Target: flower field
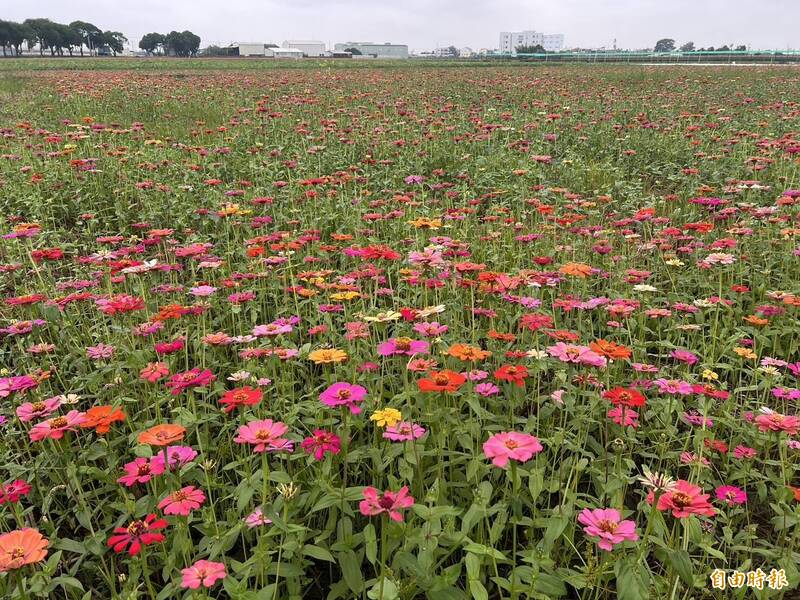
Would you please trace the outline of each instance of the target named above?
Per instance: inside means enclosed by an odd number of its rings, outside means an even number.
[[[562,66],[232,68],[165,61],[159,67],[122,70],[129,61],[108,61],[101,70],[45,60],[0,69],[0,585],[1,598],[159,598],[442,600],[547,598],[602,599],[796,598],[800,581],[800,103],[800,72],[790,68],[729,69]]]

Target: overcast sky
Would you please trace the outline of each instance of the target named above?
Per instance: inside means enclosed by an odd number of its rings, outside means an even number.
[[[564,33],[566,47],[612,47],[615,38],[619,48],[651,48],[660,37],[671,37],[682,43],[691,39],[698,46],[741,44],[763,49],[800,48],[800,0],[333,0],[77,0],[3,0],[0,15],[2,19],[19,21],[40,16],[61,22],[80,20],[92,22],[103,29],[122,31],[136,47],[143,33],[190,29],[202,38],[202,45],[252,41],[280,43],[285,40],[320,40],[330,44],[345,41],[405,42],[412,49],[431,49],[437,46],[497,48],[499,31],[531,29],[547,33]]]

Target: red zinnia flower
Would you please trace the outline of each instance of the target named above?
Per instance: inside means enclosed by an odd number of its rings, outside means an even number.
[[[617,387],[603,393],[603,398],[610,400],[613,404],[618,406],[633,407],[644,406],[646,401],[645,396],[636,390],[631,388]]]
[[[450,370],[442,370],[442,371],[429,373],[429,378],[422,379],[417,382],[420,391],[425,392],[435,392],[439,391],[448,392],[453,392],[457,391],[459,387],[465,383],[466,379],[464,376]]]
[[[238,406],[250,406],[258,404],[262,400],[263,392],[259,389],[255,389],[248,386],[240,388],[226,391],[220,400],[220,404],[226,405],[223,410],[227,413],[232,412]]]
[[[165,519],[157,519],[156,514],[149,514],[142,520],[134,520],[126,527],[114,528],[114,534],[107,540],[107,545],[112,548],[117,554],[128,548],[129,555],[134,556],[140,552],[142,546],[165,541],[165,536],[157,531],[166,528],[168,523]]]
[[[525,366],[503,365],[494,372],[494,376],[497,380],[513,382],[517,386],[521,387],[524,386],[524,380],[529,375]]]

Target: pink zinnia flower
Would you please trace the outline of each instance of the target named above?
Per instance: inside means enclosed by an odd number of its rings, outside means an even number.
[[[0,505],[7,503],[16,503],[24,496],[28,495],[33,487],[30,484],[23,480],[16,480],[4,485],[0,483]]]
[[[167,496],[159,502],[158,508],[163,510],[165,515],[175,515],[188,516],[190,512],[201,507],[205,501],[205,496],[202,490],[198,489],[193,486],[186,486],[181,489]]]
[[[535,454],[544,449],[538,438],[529,434],[511,431],[499,433],[492,436],[483,444],[483,450],[486,457],[491,458],[494,465],[501,468],[505,467],[511,459],[520,462],[526,462]]]
[[[423,436],[427,432],[424,428],[414,423],[408,422],[400,422],[392,426],[388,426],[381,436],[392,441],[408,441],[415,440]]]
[[[393,520],[398,522],[403,520],[402,514],[400,510],[410,507],[414,504],[414,499],[409,493],[408,487],[404,486],[398,492],[392,492],[388,490],[379,495],[379,491],[372,487],[368,487],[364,488],[363,493],[364,500],[360,501],[359,508],[360,512],[366,516],[373,516],[385,513]]]
[[[203,587],[210,588],[219,580],[223,579],[227,576],[225,565],[222,563],[203,560],[199,560],[189,567],[181,570],[182,576],[181,588],[197,589],[202,585]]]
[[[547,347],[547,351],[551,356],[564,362],[580,364],[591,366],[600,367],[606,366],[607,362],[606,358],[598,354],[585,346],[569,344],[559,341],[556,345]]]
[[[692,484],[685,480],[678,480],[673,488],[661,495],[658,499],[657,506],[658,510],[662,511],[671,510],[674,517],[679,518],[685,518],[695,515],[715,516],[717,511],[709,502],[709,494],[703,494],[701,488]]]
[[[334,433],[319,429],[313,431],[312,435],[304,439],[300,446],[309,454],[313,454],[316,460],[321,460],[326,452],[337,454],[340,452],[340,438]]]
[[[751,459],[755,457],[757,453],[755,449],[741,445],[738,445],[734,450],[734,454],[735,458],[740,459]]]
[[[747,502],[747,496],[745,491],[735,486],[725,485],[716,488],[715,492],[716,498],[724,502],[730,506],[735,505],[742,504]]]
[[[685,381],[677,380],[667,380],[663,378],[659,378],[654,381],[654,383],[658,388],[660,393],[664,394],[681,395],[688,395],[692,393],[693,389],[691,384]]]
[[[622,418],[624,414],[624,426],[631,426],[635,428],[639,427],[638,416],[638,412],[622,406],[617,406],[607,412],[607,417],[611,419],[615,423],[619,425],[623,424]]]
[[[167,459],[171,470],[178,469],[194,460],[199,453],[189,446],[169,446],[167,449]],[[161,469],[164,470],[164,452],[162,451],[151,459],[152,465],[160,465]]]
[[[54,417],[42,422],[36,424],[30,431],[29,436],[31,441],[40,441],[44,439],[52,439],[57,440],[62,438],[67,431],[75,431],[86,419],[85,414],[76,410],[71,410],[67,415],[63,416]]]
[[[367,394],[367,390],[364,387],[344,382],[339,382],[333,384],[320,394],[320,399],[322,403],[329,407],[342,406],[347,406],[353,414],[358,414],[362,411],[356,404],[362,402]]]
[[[695,364],[700,361],[697,356],[691,352],[686,350],[682,350],[678,349],[671,352],[670,356],[675,359],[679,361],[684,362],[690,366]]]
[[[139,375],[142,380],[154,383],[161,379],[165,376],[169,374],[169,368],[164,362],[150,362],[141,370]]]
[[[800,417],[789,415],[783,415],[772,411],[766,412],[755,417],[754,421],[761,432],[785,432],[790,435],[796,435],[800,430]]]
[[[597,538],[598,547],[606,551],[611,551],[615,545],[628,541],[638,541],[635,522],[630,520],[622,520],[619,512],[614,509],[591,509],[585,508],[578,517],[578,521],[585,526],[584,531],[588,536]]]
[[[190,288],[189,293],[196,297],[207,297],[212,295],[218,290],[215,287],[207,285],[203,285]]]
[[[47,416],[55,411],[62,404],[62,400],[61,396],[56,396],[45,400],[33,403],[27,402],[22,404],[16,409],[16,413],[21,422],[29,422],[36,418]]]
[[[444,334],[449,330],[448,326],[439,324],[440,323],[433,321],[435,322],[422,322],[418,323],[413,326],[414,331],[426,337],[438,337]]]
[[[95,361],[107,359],[113,357],[115,349],[114,346],[100,343],[95,346],[87,347],[86,350],[87,357]]]
[[[378,354],[382,356],[402,355],[411,356],[415,354],[426,353],[429,351],[429,344],[424,341],[401,337],[402,338],[392,338],[383,343],[378,346]]]
[[[153,476],[162,474],[164,472],[163,455],[160,464],[155,457],[151,458],[139,457],[130,462],[126,463],[123,467],[125,474],[116,481],[128,487],[130,487],[138,483],[147,483]]]
[[[239,427],[237,436],[234,441],[241,444],[248,443],[253,445],[253,451],[259,453],[266,451],[273,452],[285,450],[291,452],[293,448],[293,444],[291,440],[282,437],[288,430],[287,425],[281,422],[274,422],[270,419],[264,420],[256,420]]]
[[[245,523],[247,527],[251,529],[259,526],[272,523],[272,520],[266,517],[260,507],[257,507],[254,511],[245,518]]]
[[[500,391],[499,387],[492,383],[488,382],[483,382],[476,385],[474,389],[476,393],[482,396],[487,397],[495,395],[499,393]]]

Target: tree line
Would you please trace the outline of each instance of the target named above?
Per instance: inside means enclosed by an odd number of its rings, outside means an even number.
[[[4,56],[21,54],[23,43],[29,48],[38,45],[40,55],[44,54],[45,50],[49,51],[51,56],[63,56],[65,51],[72,57],[76,51],[83,57],[85,48],[90,55],[95,55],[101,50],[107,50],[115,56],[123,51],[123,47],[127,39],[122,33],[115,31],[103,31],[93,24],[79,20],[68,24],[62,24],[43,18],[32,18],[19,23],[10,21],[0,20],[0,45]]]
[[[202,39],[191,31],[186,30],[182,32],[172,31],[167,34],[162,34],[154,32],[148,33],[143,36],[139,43],[139,48],[151,55],[156,55],[171,54],[176,56],[185,57],[196,56]]]
[[[654,50],[656,52],[671,52],[678,49],[683,52],[700,51],[743,51],[747,50],[746,45],[724,45],[716,49],[712,46],[705,48],[695,48],[694,42],[690,41],[685,43],[678,48],[677,49],[675,39],[665,38],[657,41]]]

